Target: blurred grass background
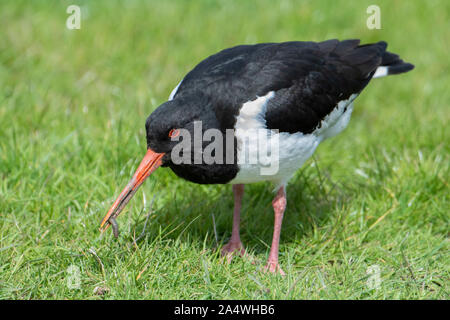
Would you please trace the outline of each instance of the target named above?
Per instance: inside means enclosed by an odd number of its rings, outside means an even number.
[[[233,1],[14,1],[0,1],[0,297],[4,299],[231,299],[448,299],[449,269],[449,101],[450,1],[418,1]],[[412,73],[373,81],[358,99],[350,126],[341,135],[324,143],[288,186],[288,206],[281,237],[280,262],[288,276],[283,278],[259,272],[269,252],[273,223],[271,185],[259,184],[248,186],[244,201],[241,234],[255,265],[244,259],[235,259],[230,266],[222,261],[217,248],[230,237],[233,200],[230,186],[197,186],[179,179],[169,170],[160,170],[147,182],[118,221],[122,232],[117,242],[109,232],[101,237],[98,230],[100,220],[131,175],[145,152],[145,118],[166,99],[173,88],[200,60],[224,48],[245,43],[309,40],[320,41],[331,38],[361,38],[363,43],[386,40],[391,51],[417,66]],[[66,29],[66,7],[72,3],[81,6],[81,30]],[[366,8],[374,3],[381,8],[381,30],[368,30]],[[380,270],[380,287],[369,286],[374,268]],[[136,246],[130,243],[144,231]],[[154,196],[153,212],[147,214]]]

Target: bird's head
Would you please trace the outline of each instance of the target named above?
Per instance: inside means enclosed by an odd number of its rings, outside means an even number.
[[[209,115],[208,101],[199,96],[195,98],[183,99],[181,98],[165,102],[156,109],[147,119],[145,125],[146,129],[147,151],[145,155],[132,178],[117,198],[108,212],[101,222],[100,230],[103,231],[107,229],[111,223],[110,220],[118,216],[145,180],[160,166],[168,166],[173,165],[172,158],[172,151],[177,144],[183,139],[187,137],[192,141],[188,143],[193,145],[194,132],[196,123],[202,123],[202,130],[215,125],[214,121],[214,117]],[[188,148],[192,153],[192,158],[195,152],[194,148]]]
[[[205,113],[202,111],[203,101],[193,101],[177,99],[177,100],[168,101],[159,106],[147,119],[145,125],[146,130],[147,148],[159,153],[165,153],[164,163],[170,161],[170,154],[174,147],[179,143],[180,135],[183,137],[187,135],[194,136],[194,128],[195,122],[209,122],[205,117]]]

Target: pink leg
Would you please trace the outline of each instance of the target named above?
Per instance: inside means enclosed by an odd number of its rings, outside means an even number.
[[[275,197],[272,202],[275,217],[274,220],[274,227],[273,238],[268,260],[264,270],[273,273],[278,273],[284,276],[285,274],[279,265],[278,260],[279,244],[281,229],[282,221],[287,202],[286,197],[285,191],[285,187],[283,185],[278,191]]]
[[[232,233],[231,238],[227,244],[222,248],[221,252],[222,256],[226,256],[228,261],[231,262],[232,256],[236,251],[242,256],[246,253],[240,239],[240,234],[239,230],[240,224],[240,213],[242,201],[244,190],[244,184],[237,184],[232,186],[234,197],[235,204],[234,205],[233,220]]]

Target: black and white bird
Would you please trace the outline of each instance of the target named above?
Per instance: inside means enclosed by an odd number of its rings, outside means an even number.
[[[116,218],[146,178],[158,167],[169,167],[176,175],[191,182],[203,184],[232,184],[235,202],[231,240],[222,248],[222,254],[230,256],[234,253],[243,255],[245,251],[239,236],[240,210],[245,184],[263,181],[272,182],[276,187],[276,195],[272,202],[275,214],[273,239],[265,271],[284,274],[278,262],[278,249],[283,216],[286,206],[286,184],[292,176],[314,152],[322,141],[339,133],[348,125],[353,108],[353,102],[372,79],[389,75],[403,73],[413,69],[413,65],[400,59],[398,55],[386,51],[387,42],[361,45],[359,40],[329,40],[322,42],[294,42],[242,45],[226,49],[205,59],[184,77],[172,92],[168,101],[159,106],[146,120],[147,152],[133,177],[114,203],[102,221],[100,229],[104,232],[111,224],[117,237]],[[269,163],[244,161],[261,151],[261,145],[255,135],[247,135],[253,128],[267,140],[266,145],[277,140],[277,156],[269,158]],[[213,130],[215,139],[227,148],[224,152],[211,152],[216,161],[204,161],[202,156],[207,150],[210,141],[202,136],[209,130]],[[180,131],[189,133],[191,138],[196,135],[196,123],[201,123],[200,144],[194,137],[180,153]],[[278,169],[270,174],[262,172],[268,165]],[[174,156],[181,156],[190,161],[174,161]]]

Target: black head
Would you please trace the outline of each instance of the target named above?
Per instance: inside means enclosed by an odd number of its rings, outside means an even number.
[[[157,108],[148,118],[146,122],[147,142],[148,149],[160,153],[164,153],[162,160],[162,166],[169,166],[175,174],[187,180],[198,183],[226,183],[237,174],[236,155],[233,149],[231,154],[232,164],[228,163],[230,156],[224,148],[227,144],[225,140],[227,138],[226,129],[221,127],[216,115],[216,111],[211,106],[211,102],[208,97],[199,94],[194,97],[178,97],[174,100],[166,102]],[[222,153],[216,155],[213,149],[211,153],[206,150],[212,141],[219,142],[222,147]],[[221,163],[208,163],[204,157],[210,154]],[[205,131],[213,128],[215,133]],[[212,138],[211,134],[219,133]],[[221,143],[218,139],[222,139]]]
[[[188,105],[178,100],[172,100],[161,104],[157,109],[153,111],[147,119],[145,125],[146,131],[147,147],[159,153],[169,153],[176,143],[172,138],[176,130],[189,128],[191,123],[192,123],[199,118],[200,114],[193,105]]]
[[[184,139],[189,137],[193,146],[191,150],[195,152],[193,143],[196,138],[201,138],[205,130],[213,128],[218,128],[218,123],[214,112],[210,106],[209,99],[201,95],[197,95],[184,98],[178,98],[164,103],[151,113],[147,119],[145,124],[146,130],[147,148],[159,153],[164,153],[163,162],[164,165],[170,164],[171,154],[173,148]],[[201,149],[196,151],[201,152]]]

